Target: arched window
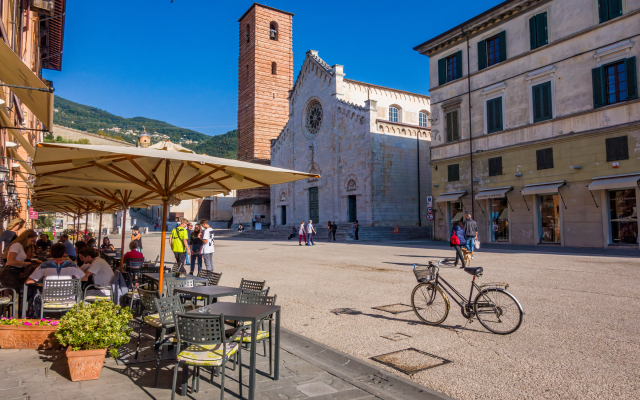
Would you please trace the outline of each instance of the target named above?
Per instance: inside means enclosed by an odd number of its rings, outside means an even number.
[[[429,116],[429,114],[425,111],[421,111],[419,114],[419,126],[424,127],[426,127],[425,128],[429,126],[429,120],[428,122]]]
[[[271,71],[272,75],[277,75],[277,64],[276,62],[272,62],[271,67]]]
[[[248,23],[246,26],[246,42],[249,43],[250,41],[250,26]]]
[[[274,21],[273,20],[270,24],[270,39],[273,40],[278,40],[278,24]]]
[[[389,121],[392,122],[399,122],[399,108],[395,106],[390,106],[389,109]]]

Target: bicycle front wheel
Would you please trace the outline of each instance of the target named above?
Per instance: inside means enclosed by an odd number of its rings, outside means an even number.
[[[489,288],[479,293],[474,302],[474,310],[477,317],[481,324],[488,330],[494,333],[504,335],[515,332],[520,326],[523,320],[523,312],[518,302],[515,297],[505,290],[498,288]]]
[[[431,283],[421,283],[414,288],[411,297],[411,303],[414,312],[419,319],[426,324],[431,325],[437,325],[443,322],[447,317],[450,309],[449,300],[440,288]]]

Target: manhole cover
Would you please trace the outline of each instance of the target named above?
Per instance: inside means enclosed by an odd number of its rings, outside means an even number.
[[[387,305],[383,306],[375,307],[371,308],[374,309],[395,314],[411,311],[413,310],[411,306],[409,305],[398,303],[398,304]]]
[[[399,341],[404,339],[411,338],[411,336],[405,334],[399,333],[395,333],[393,334],[386,335],[381,337],[387,339],[394,341]]]
[[[446,364],[452,361],[412,348],[402,350],[378,356],[372,357],[371,359],[395,369],[408,375]]]

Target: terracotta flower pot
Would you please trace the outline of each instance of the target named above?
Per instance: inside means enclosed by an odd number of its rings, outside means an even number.
[[[57,349],[61,347],[55,335],[58,326],[26,326],[0,325],[0,348],[5,349],[33,349],[42,350]],[[39,320],[27,320],[35,324]]]
[[[107,349],[73,351],[69,346],[66,352],[72,382],[73,381],[82,381],[98,379],[103,365]]]

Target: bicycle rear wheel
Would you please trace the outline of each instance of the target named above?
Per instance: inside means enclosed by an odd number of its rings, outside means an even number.
[[[481,324],[488,330],[494,333],[504,335],[515,332],[520,326],[522,322],[524,313],[515,297],[505,290],[498,288],[489,288],[479,293],[474,302],[474,310],[477,317]]]
[[[431,325],[437,325],[441,323],[447,318],[450,307],[448,299],[440,288],[431,283],[421,283],[414,288],[411,297],[411,303],[414,312],[419,319],[426,324]]]

